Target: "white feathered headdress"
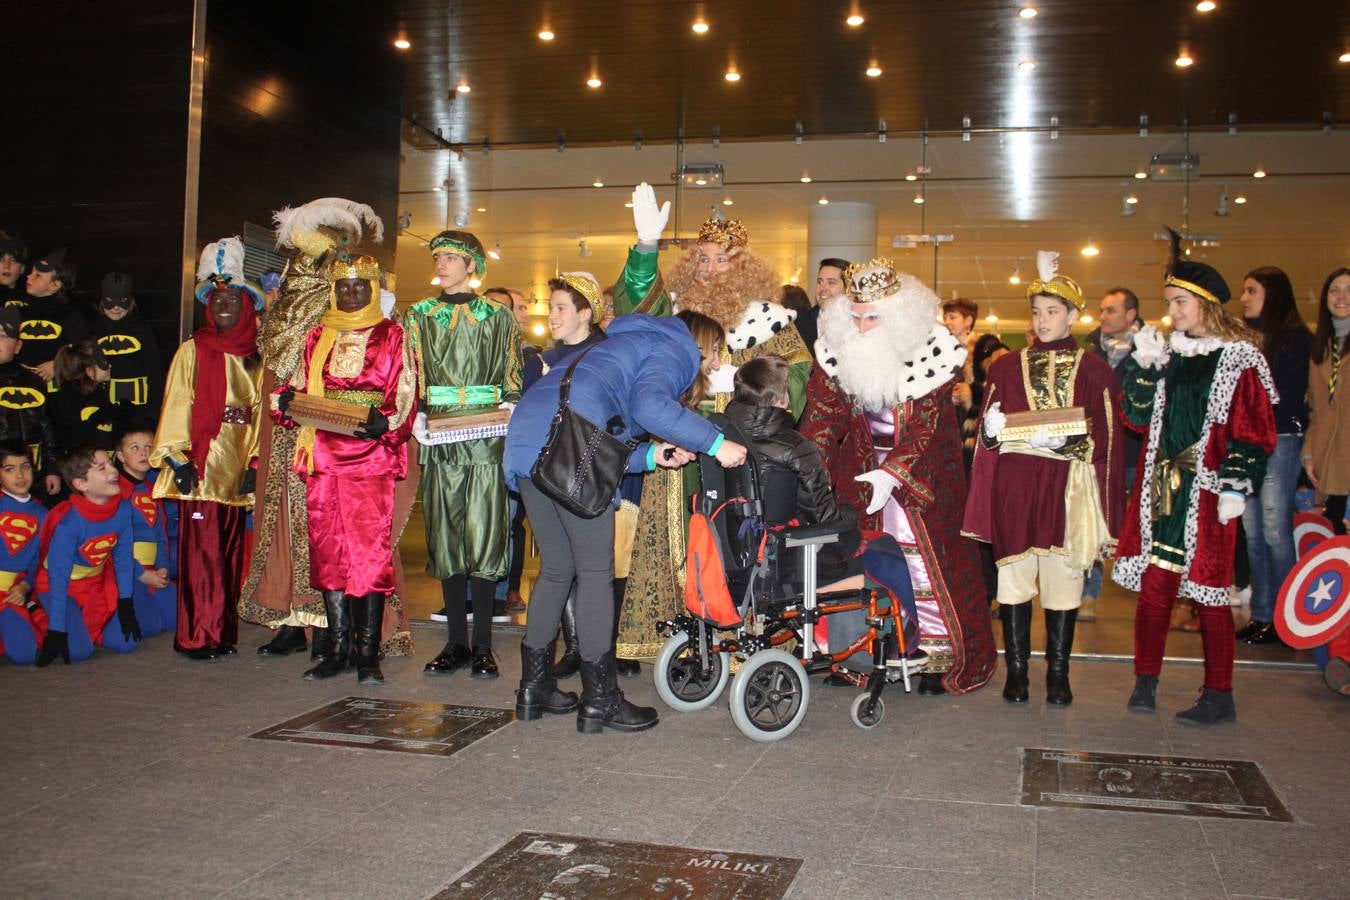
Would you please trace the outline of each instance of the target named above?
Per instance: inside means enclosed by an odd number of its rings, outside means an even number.
[[[1037,252],[1036,258],[1038,278],[1028,286],[1026,293],[1029,300],[1039,294],[1046,294],[1060,298],[1080,312],[1084,310],[1086,305],[1081,288],[1073,278],[1059,274],[1059,252],[1042,250]]]
[[[1051,251],[1043,250],[1037,252],[1036,260],[1038,276],[1041,281],[1046,282],[1052,281],[1059,271],[1059,259],[1060,255],[1058,251]]]
[[[252,297],[256,308],[262,308],[263,295],[260,287],[246,279],[244,268],[245,249],[239,237],[232,235],[207,244],[200,255],[196,276],[198,282],[195,293],[197,299],[204,304],[212,288],[218,284],[223,283],[246,292]]]
[[[318,231],[322,225],[352,234],[352,244],[359,242],[368,228],[371,241],[381,243],[385,234],[382,221],[370,206],[342,198],[320,198],[294,208],[286,207],[274,213],[273,218],[276,228],[276,246],[305,250],[306,237]]]

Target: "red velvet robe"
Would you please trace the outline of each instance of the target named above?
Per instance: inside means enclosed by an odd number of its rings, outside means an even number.
[[[959,534],[966,493],[961,434],[952,398],[953,380],[925,395],[895,408],[898,430],[894,448],[887,456],[882,468],[900,483],[893,495],[907,513],[932,584],[934,596],[951,636],[954,662],[942,681],[949,693],[959,694],[979,688],[990,679],[996,664],[996,652],[976,545]],[[865,515],[872,488],[854,480],[857,475],[876,469],[874,440],[866,417],[836,382],[817,367],[807,384],[807,407],[799,430],[817,445],[830,472],[838,501],[854,507],[861,529],[875,533],[881,529],[881,515]]]

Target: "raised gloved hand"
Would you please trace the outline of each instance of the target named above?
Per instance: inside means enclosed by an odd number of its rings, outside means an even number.
[[[287,387],[276,395],[276,403],[278,411],[284,414],[287,410],[295,394],[294,388],[288,385]]]
[[[369,440],[377,440],[389,430],[389,419],[378,409],[371,406],[367,422],[355,431],[356,436]]]
[[[1006,416],[1001,410],[1001,402],[994,402],[989,406],[984,415],[984,422],[983,426],[985,434],[991,439],[996,439],[1006,424]]]
[[[117,618],[123,639],[140,641],[142,637],[141,630],[134,611],[133,599],[129,597],[118,598],[117,605]]]
[[[633,218],[639,243],[654,244],[659,240],[666,227],[670,212],[671,205],[669,200],[658,207],[654,190],[649,184],[642,182],[632,192]]]
[[[1067,438],[1062,435],[1053,435],[1043,426],[1027,439],[1027,443],[1032,447],[1040,449],[1058,450],[1067,443]]]
[[[173,468],[173,477],[177,488],[180,493],[185,495],[190,494],[194,491],[199,481],[198,475],[195,466],[191,462],[179,464],[171,461]]]
[[[1155,327],[1150,325],[1142,328],[1137,332],[1134,338],[1134,348],[1132,355],[1134,359],[1141,367],[1161,369],[1168,361],[1170,357],[1170,350],[1166,339],[1158,333]]]
[[[873,514],[881,510],[890,498],[893,491],[899,486],[899,482],[888,473],[880,469],[875,469],[855,477],[855,481],[871,485],[872,494],[865,512],[869,515]]]
[[[1228,491],[1220,492],[1217,504],[1217,517],[1220,524],[1225,524],[1243,514],[1246,504],[1246,497],[1240,493]]]
[[[47,666],[60,657],[65,664],[69,665],[71,661],[69,651],[67,634],[63,632],[48,630],[44,639],[42,648],[35,662],[36,666],[40,668]]]

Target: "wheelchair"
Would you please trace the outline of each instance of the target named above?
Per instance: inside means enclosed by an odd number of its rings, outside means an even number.
[[[797,525],[794,519],[797,484],[791,473],[760,473],[751,454],[743,465],[725,470],[711,457],[699,456],[701,487],[693,506],[711,518],[726,570],[728,589],[738,601],[739,624],[728,630],[690,611],[654,625],[665,641],[653,665],[656,691],[665,704],[679,713],[710,708],[731,683],[729,703],[733,723],[751,740],[768,743],[789,737],[803,722],[811,695],[810,675],[833,672],[835,666],[860,653],[870,656],[870,671],[849,712],[858,728],[873,729],[884,719],[883,689],[888,682],[902,681],[907,694],[911,689],[910,677],[923,667],[907,659],[910,639],[917,645],[917,623],[904,621],[900,604],[884,590],[869,587],[825,592],[818,590],[820,550],[839,541],[851,524]],[[861,612],[866,627],[861,636],[845,646],[820,647],[814,633],[817,622],[849,612]],[[711,418],[731,440],[749,445],[733,424],[720,415]]]

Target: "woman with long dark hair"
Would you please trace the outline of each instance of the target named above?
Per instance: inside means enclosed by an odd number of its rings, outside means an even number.
[[[1288,276],[1277,267],[1258,267],[1245,275],[1241,297],[1245,323],[1261,335],[1261,351],[1269,366],[1280,399],[1274,408],[1278,439],[1261,484],[1255,486],[1242,517],[1251,575],[1251,620],[1237,632],[1236,639],[1252,644],[1279,643],[1273,623],[1276,593],[1296,560],[1292,531],[1294,503],[1308,413],[1305,397],[1309,379],[1308,358],[1313,336],[1298,314],[1293,289]]]
[[[1340,267],[1330,273],[1323,285],[1319,299],[1317,328],[1312,341],[1308,396],[1309,400],[1310,422],[1302,454],[1302,464],[1309,480],[1325,503],[1325,514],[1337,534],[1345,534],[1346,499],[1350,489],[1350,267]]]
[[[681,467],[699,452],[712,455],[724,466],[740,465],[747,454],[744,446],[724,439],[718,429],[680,400],[717,360],[702,353],[693,333],[716,323],[696,313],[684,312],[671,319],[632,314],[615,320],[606,339],[549,372],[523,396],[512,417],[505,448],[504,469],[508,485],[520,492],[541,551],[541,571],[530,602],[525,635],[521,644],[522,672],[515,713],[525,720],[577,710],[577,730],[592,734],[607,727],[625,732],[646,729],[658,723],[656,710],[628,703],[618,688],[613,636],[614,514],[612,506],[595,519],[577,516],[534,485],[530,474],[541,454],[560,403],[560,382],[573,365],[568,401],[573,411],[625,441],[658,434],[663,441],[643,439],[628,457],[627,472]],[[572,581],[576,581],[576,620],[581,658],[582,696],[558,690],[553,668],[554,642]]]

